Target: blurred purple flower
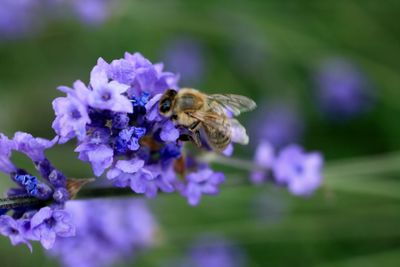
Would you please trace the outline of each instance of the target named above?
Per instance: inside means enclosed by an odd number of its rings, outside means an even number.
[[[73,216],[76,224],[76,236],[72,238],[65,238],[57,240],[56,245],[48,252],[59,259],[65,267],[105,267],[113,265],[118,262],[134,257],[137,251],[150,247],[155,244],[158,230],[158,226],[152,214],[143,201],[128,199],[121,200],[100,200],[78,201],[68,202],[65,209]]]
[[[194,242],[190,251],[190,258],[191,266],[198,267],[239,267],[246,266],[246,258],[244,252],[237,246],[224,238],[212,235],[204,235]]]
[[[267,177],[267,170],[271,170],[272,168],[274,163],[275,157],[274,153],[275,153],[274,149],[271,144],[265,141],[261,141],[261,143],[257,146],[254,158],[254,161],[256,165],[263,168],[264,169],[258,169],[251,172],[251,181],[255,184],[260,184],[266,181]]]
[[[327,116],[335,120],[344,120],[353,118],[369,110],[374,102],[374,94],[367,78],[356,65],[345,59],[333,58],[322,62],[320,68],[315,76],[316,86],[316,94],[320,109]]]
[[[74,0],[70,2],[74,11],[77,15],[83,22],[88,24],[97,25],[105,22],[112,13],[113,5],[117,1],[103,0]]]
[[[38,6],[38,1],[32,0],[2,0],[0,4],[0,40],[5,39],[12,39],[27,35],[33,30],[35,22],[35,13]]]
[[[267,107],[265,110],[261,110],[255,117],[251,124],[250,129],[252,129],[253,134],[251,134],[254,140],[258,142],[265,141],[273,145],[274,148],[278,149],[295,142],[299,141],[304,131],[304,123],[300,115],[293,106],[283,102],[276,102],[263,105]]]
[[[69,213],[63,210],[54,210],[49,207],[45,207],[41,209],[32,217],[31,222],[32,234],[37,238],[38,238],[45,249],[49,249],[53,247],[57,236],[62,237],[70,237],[75,235],[75,227],[73,223],[72,224],[72,219]]]
[[[164,61],[168,68],[177,73],[182,77],[182,83],[193,86],[193,84],[198,84],[203,78],[205,70],[204,53],[204,49],[200,43],[194,39],[188,38],[178,38],[173,40],[166,44],[164,48],[162,57]]]
[[[323,158],[321,154],[317,153],[312,153],[306,154],[301,147],[295,145],[291,145],[280,152],[275,161],[273,169],[275,180],[280,184],[284,184],[288,186],[289,191],[295,195],[304,196],[310,195],[312,193],[320,186],[323,178],[322,170],[323,166]]]
[[[223,173],[215,172],[207,167],[196,172],[191,173],[186,177],[188,182],[186,189],[183,193],[187,198],[189,204],[195,206],[199,203],[203,194],[211,195],[215,195],[219,193],[219,185],[224,182],[225,178]]]

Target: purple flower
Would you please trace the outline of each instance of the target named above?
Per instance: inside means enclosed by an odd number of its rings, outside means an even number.
[[[125,113],[118,113],[120,114],[115,114],[115,115],[112,119],[112,126],[114,129],[118,129],[120,130],[124,129],[128,127],[129,123],[130,120],[128,115]]]
[[[67,202],[66,209],[72,216],[76,224],[76,236],[72,238],[67,238],[59,239],[49,253],[59,259],[65,267],[104,267],[113,265],[120,261],[134,257],[137,251],[152,246],[156,241],[156,235],[158,230],[158,226],[152,214],[143,201],[130,199],[120,199],[116,200],[99,200],[79,201]]]
[[[89,102],[90,106],[96,108],[104,110],[108,110],[117,112],[133,113],[133,108],[132,104],[126,96],[122,95],[124,93],[131,87],[115,81],[108,82],[107,72],[99,66],[95,66],[91,73],[90,83],[93,90],[90,95]]]
[[[149,101],[145,106],[147,112],[146,117],[147,120],[151,122],[156,121],[158,122],[163,120],[164,118],[159,114],[158,107],[158,103],[162,96],[162,94],[158,94],[149,100]]]
[[[176,127],[171,121],[168,121],[163,124],[162,129],[160,135],[161,140],[162,140],[165,142],[175,142],[179,137],[180,133],[178,129]]]
[[[197,240],[192,246],[190,253],[190,260],[192,264],[189,266],[200,267],[239,267],[246,266],[246,258],[244,252],[237,246],[231,242],[221,237],[209,235],[204,235]]]
[[[15,144],[15,149],[20,152],[25,154],[31,158],[35,162],[43,161],[46,158],[44,152],[46,149],[50,148],[55,145],[58,140],[58,136],[51,141],[46,139],[40,138],[35,138],[30,134],[22,132],[17,132],[14,136],[13,140]]]
[[[74,0],[71,4],[75,12],[82,21],[88,24],[97,25],[105,22],[110,15],[112,7],[112,1],[106,0]]]
[[[157,64],[153,65],[149,60],[145,58],[139,53],[129,54],[131,53],[125,53],[124,59],[112,62],[108,73],[110,78],[117,80],[119,82],[130,85],[131,87],[128,91],[128,96],[140,96],[145,92],[149,93],[153,96],[162,92],[170,88],[177,89],[178,76],[172,73],[163,71],[163,64]]]
[[[275,160],[274,149],[271,145],[270,143],[263,141],[257,147],[254,159],[255,164],[264,169],[259,169],[252,171],[251,176],[251,181],[256,184],[258,184],[262,183],[266,180],[267,176],[266,170],[268,170],[272,169]]]
[[[170,182],[175,179],[175,175],[171,169],[163,171],[159,165],[149,165],[145,166],[145,161],[138,159],[132,159],[129,161],[121,160],[117,161],[115,167],[110,170],[107,175],[108,179],[112,180],[115,185],[119,187],[123,187],[130,186],[135,193],[144,194],[148,197],[152,198],[157,195],[158,190],[165,192],[173,192],[174,188]]]
[[[258,113],[253,121],[251,126],[252,132],[252,138],[258,142],[263,141],[269,142],[276,148],[281,148],[289,144],[299,141],[303,133],[304,125],[300,115],[293,106],[288,103],[280,102],[270,103],[265,105],[267,108]]]
[[[70,215],[67,211],[61,210],[54,210],[49,207],[44,207],[34,214],[31,220],[31,227],[33,235],[40,240],[42,246],[46,249],[52,248],[56,240],[56,237],[70,237],[75,235],[75,227],[73,223]]]
[[[15,148],[15,144],[14,141],[9,140],[8,137],[3,134],[0,133],[0,170],[8,174],[13,173],[11,172],[16,172],[16,168],[10,159],[11,155],[11,151]]]
[[[146,128],[136,127],[131,127],[121,131],[116,139],[115,145],[115,149],[120,153],[125,153],[129,150],[134,151],[138,150],[140,148],[139,141],[141,137],[143,137],[146,132]]]
[[[143,167],[145,163],[143,160],[134,158],[136,159],[126,160],[121,160],[117,161],[114,167],[108,171],[107,176],[108,179],[114,182],[115,185],[119,187],[124,187],[129,186],[130,180],[133,174],[139,171],[139,169],[143,168]]]
[[[289,191],[295,195],[306,196],[314,192],[320,185],[323,179],[322,175],[323,159],[319,153],[314,153],[306,154],[301,147],[295,145],[291,145],[280,152],[275,161],[273,169],[275,179],[278,183],[288,185]]]
[[[53,108],[56,114],[56,118],[53,123],[52,127],[60,137],[59,143],[64,143],[77,136],[78,140],[83,140],[86,134],[86,126],[91,122],[87,110],[87,103],[90,92],[82,82],[78,81],[74,83],[74,90],[67,87],[59,87],[59,90],[67,93],[67,97],[62,97],[56,98],[53,102]]]
[[[29,221],[25,220],[16,220],[11,217],[7,215],[3,215],[1,216],[0,217],[0,234],[1,234],[10,238],[12,245],[25,244],[28,246],[31,251],[32,251],[32,247],[28,239],[29,233],[28,235],[28,230],[26,226]]]
[[[199,82],[202,78],[204,74],[204,53],[203,48],[200,43],[193,39],[187,38],[178,38],[169,42],[164,49],[163,54],[164,61],[167,66],[173,71],[179,73],[182,78],[182,82],[186,84],[195,84]]]
[[[188,203],[193,206],[198,205],[200,201],[203,194],[214,195],[219,194],[219,185],[224,182],[225,178],[223,173],[219,172],[215,172],[208,168],[204,168],[196,172],[193,172],[187,175],[186,179],[187,179],[188,183],[183,193],[186,197],[188,199]]]
[[[29,0],[2,0],[0,6],[0,39],[11,39],[27,35],[30,31],[31,33],[34,29],[35,23],[35,10],[38,5],[37,1]]]
[[[105,170],[111,166],[113,161],[114,152],[112,148],[107,145],[103,144],[97,144],[86,142],[79,145],[75,150],[75,152],[79,152],[79,160],[90,162],[95,176],[101,176]]]
[[[316,84],[316,91],[317,99],[321,110],[329,117],[336,120],[344,120],[353,118],[370,109],[374,101],[374,95],[372,89],[365,76],[353,63],[345,59],[335,58],[324,60],[315,76]]]

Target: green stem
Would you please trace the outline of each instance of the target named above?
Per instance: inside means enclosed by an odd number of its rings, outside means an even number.
[[[14,196],[16,197],[0,198],[0,210],[4,209],[6,210],[18,208],[23,207],[36,206],[40,206],[46,203],[47,201],[40,200],[29,196]]]
[[[326,180],[326,184],[331,187],[343,188],[349,181],[340,182],[344,176],[351,177],[361,177],[388,172],[400,171],[400,152],[387,155],[368,157],[353,159],[336,161],[329,164],[326,168],[324,174]],[[133,192],[130,188],[100,187],[89,187],[79,191],[75,199],[91,199],[117,197],[124,197],[143,196]],[[246,171],[263,170],[268,171],[268,169],[258,165],[249,160],[234,158],[223,157],[215,154],[209,153],[202,157],[201,160],[211,163],[215,163],[231,167],[240,170]],[[0,199],[0,209],[13,209],[21,207],[38,206],[44,206],[48,204],[48,201],[39,200],[28,196],[18,196]],[[250,185],[249,179],[245,178],[231,179],[227,186],[239,186]],[[361,181],[358,186],[362,187]],[[380,193],[375,190],[374,193]]]

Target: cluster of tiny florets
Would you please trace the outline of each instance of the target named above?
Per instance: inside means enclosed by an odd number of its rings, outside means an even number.
[[[222,173],[215,173],[204,164],[191,169],[190,173],[186,172],[184,179],[180,179],[174,167],[178,159],[182,159],[183,143],[179,141],[180,132],[170,120],[160,115],[158,111],[158,103],[163,93],[168,89],[180,90],[177,84],[179,77],[171,72],[164,72],[162,64],[153,64],[139,53],[132,54],[126,53],[123,59],[112,60],[111,64],[100,58],[90,74],[90,83],[86,85],[80,81],[74,82],[73,89],[64,86],[59,88],[66,96],[55,99],[53,105],[56,116],[53,127],[63,143],[75,138],[79,141],[75,151],[79,153],[79,159],[90,163],[96,177],[104,174],[116,187],[130,187],[136,194],[144,194],[148,197],[155,197],[159,191],[170,193],[178,190],[187,197],[190,204],[194,205],[198,204],[202,194],[217,194],[218,186],[224,180]]]

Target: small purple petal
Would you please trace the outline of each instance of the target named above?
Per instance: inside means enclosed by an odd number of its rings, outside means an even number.
[[[31,134],[20,132],[16,132],[13,139],[15,143],[15,149],[20,152],[25,154],[31,158],[35,162],[41,161],[45,159],[44,151],[49,148],[50,148],[56,144],[58,140],[58,136],[52,140],[48,140],[40,138],[34,138]]]
[[[12,149],[15,149],[15,143],[7,137],[1,133],[0,134],[0,170],[8,174],[13,173],[11,172],[16,172],[16,168],[10,159]]]

